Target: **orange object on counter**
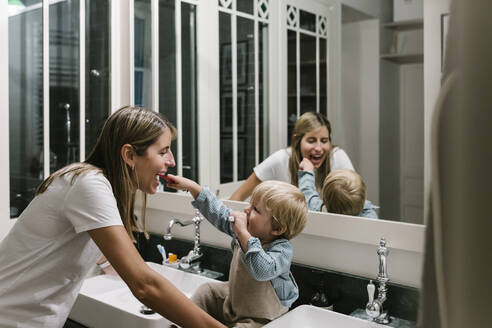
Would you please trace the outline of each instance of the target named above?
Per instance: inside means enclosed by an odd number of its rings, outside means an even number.
[[[177,260],[177,255],[173,253],[169,253],[168,261],[169,263],[176,262]]]

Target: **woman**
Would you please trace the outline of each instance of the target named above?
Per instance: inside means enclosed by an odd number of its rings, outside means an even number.
[[[250,196],[254,188],[263,181],[270,180],[276,180],[288,182],[298,187],[298,172],[300,162],[305,158],[311,162],[316,170],[316,189],[320,190],[324,180],[331,170],[340,169],[349,169],[354,170],[353,166],[348,156],[344,150],[331,144],[331,129],[330,122],[323,114],[314,112],[307,112],[299,117],[294,128],[291,145],[289,148],[278,150],[253,169],[255,170],[242,185],[234,192],[230,199],[243,201]]]
[[[167,280],[147,266],[132,243],[132,233],[138,226],[133,210],[137,188],[146,193],[155,193],[158,185],[158,174],[165,174],[168,168],[176,165],[169,145],[175,134],[175,128],[166,120],[156,113],[140,108],[125,107],[119,110],[108,118],[93,150],[85,162],[72,164],[52,174],[39,186],[35,197],[19,218],[13,228],[0,244],[0,327],[62,327],[76,298],[84,278],[90,268],[103,254],[126,283],[136,298],[170,320],[184,327],[224,327],[196,306]]]

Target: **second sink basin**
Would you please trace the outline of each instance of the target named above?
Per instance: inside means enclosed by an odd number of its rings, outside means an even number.
[[[101,275],[86,279],[83,284],[75,303],[70,313],[69,318],[75,321],[92,328],[107,327],[131,328],[136,327],[142,328],[169,327],[171,323],[160,315],[156,313],[150,314],[141,314],[142,304],[133,295],[124,282],[118,277],[107,275]],[[204,283],[210,281],[217,281],[212,279],[165,266],[150,262],[146,262],[152,269],[165,277],[170,281],[187,296],[190,297],[199,286]]]
[[[372,322],[356,318],[346,315],[310,305],[301,305],[277,319],[264,326],[266,328],[319,328],[337,328],[341,327],[346,328],[389,328],[388,326],[382,325]]]

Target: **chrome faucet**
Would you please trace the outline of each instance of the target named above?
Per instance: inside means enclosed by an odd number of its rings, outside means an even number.
[[[367,286],[369,300],[366,306],[366,313],[376,322],[381,324],[385,324],[389,323],[390,319],[389,315],[387,310],[383,310],[383,304],[387,298],[387,287],[386,285],[389,280],[387,272],[387,257],[389,252],[386,246],[386,242],[384,238],[381,238],[377,252],[379,259],[379,272],[377,278],[379,284],[378,291],[378,296],[376,300],[374,300],[375,285],[372,283],[372,279]]]
[[[175,224],[179,224],[181,226],[187,226],[193,224],[195,225],[195,229],[194,246],[192,250],[190,250],[188,254],[182,258],[179,263],[179,267],[185,270],[190,271],[197,273],[201,272],[200,262],[195,261],[202,257],[200,246],[200,224],[203,219],[200,214],[199,210],[196,210],[195,215],[191,220],[181,221],[178,219],[172,219],[169,223],[166,234],[164,236],[164,240],[171,240],[172,236],[171,232],[172,228]]]

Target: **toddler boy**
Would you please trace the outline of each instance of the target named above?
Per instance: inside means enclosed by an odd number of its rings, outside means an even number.
[[[324,180],[321,192],[322,194],[322,199],[316,189],[312,164],[307,159],[303,159],[300,165],[298,186],[306,198],[309,210],[318,211],[324,211],[332,213],[364,217],[369,218],[378,218],[374,209],[376,208],[370,201],[366,200],[366,188],[361,176],[354,171],[347,169],[334,170],[329,173]]]
[[[195,199],[192,203],[215,227],[233,237],[231,244],[233,255],[230,267],[228,282],[207,283],[201,286],[192,297],[193,301],[215,318],[230,327],[260,327],[287,312],[289,308],[299,295],[298,287],[290,271],[290,267],[293,256],[293,249],[289,240],[299,234],[303,229],[306,223],[307,209],[305,197],[298,188],[288,183],[276,181],[264,181],[254,189],[249,206],[243,212],[233,211],[227,207],[209,190],[186,178],[170,175],[172,182],[167,185],[176,189],[188,190]]]

